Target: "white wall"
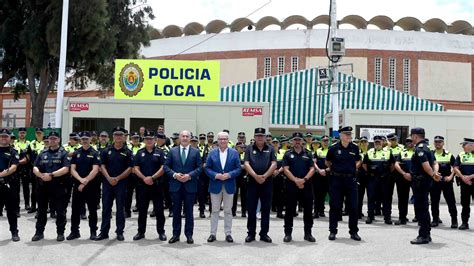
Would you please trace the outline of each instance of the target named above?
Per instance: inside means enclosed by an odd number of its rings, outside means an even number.
[[[230,85],[237,84],[249,81],[257,80],[257,58],[243,58],[241,59],[227,59],[219,60],[221,69],[220,76],[220,87],[224,87]]]
[[[125,118],[125,128],[130,128],[130,118],[164,118],[165,122],[164,126],[168,135],[174,132],[178,132],[185,129],[195,133],[193,134],[212,132],[217,133],[225,129],[230,130],[230,136],[233,141],[237,139],[237,133],[241,131],[245,132],[247,136],[253,136],[253,130],[257,127],[263,127],[268,129],[269,123],[269,103],[223,103],[217,102],[213,103],[203,102],[196,103],[185,102],[143,101],[79,98],[70,98],[65,100],[65,107],[68,107],[67,103],[89,103],[89,111],[74,112],[64,111],[63,116],[63,136],[67,136],[72,130],[73,126],[72,122],[74,117],[113,118]],[[242,116],[242,107],[263,107],[263,116],[245,117]]]
[[[437,99],[455,101],[464,101],[471,102],[472,92],[471,76],[472,72],[471,63],[451,62],[441,61],[419,60],[418,63],[418,96],[427,99]]]

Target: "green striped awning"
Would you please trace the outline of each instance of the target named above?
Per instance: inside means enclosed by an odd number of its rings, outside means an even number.
[[[323,125],[325,115],[331,111],[331,98],[328,86],[322,85],[318,87],[318,68],[313,68],[243,83],[221,88],[221,102],[270,102],[270,124],[277,125],[308,125],[312,126]],[[349,91],[339,94],[339,103],[340,109],[373,110],[420,111],[443,111],[444,107],[439,104],[364,80],[352,77],[352,82],[348,83],[349,76],[339,73],[340,86],[338,91]]]

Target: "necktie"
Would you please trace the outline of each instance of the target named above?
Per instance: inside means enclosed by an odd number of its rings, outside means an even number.
[[[185,154],[186,148],[184,148],[182,149],[181,158],[182,163],[184,166],[186,159],[186,152]]]

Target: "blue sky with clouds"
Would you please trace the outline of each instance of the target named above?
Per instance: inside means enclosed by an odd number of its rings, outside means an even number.
[[[149,4],[153,7],[156,18],[150,23],[155,27],[161,29],[170,24],[181,26],[194,21],[205,24],[214,19],[221,19],[229,23],[240,17],[245,17],[263,5],[268,2],[270,3],[248,18],[256,22],[262,17],[270,15],[282,20],[291,15],[302,15],[310,20],[317,16],[328,13],[329,0],[170,0],[148,0]],[[413,16],[423,22],[431,18],[440,18],[448,24],[456,20],[465,20],[474,26],[474,0],[396,0],[392,1],[382,0],[337,0],[338,20],[347,15],[355,14],[363,17],[368,20],[376,15],[387,15],[395,21],[406,16]]]

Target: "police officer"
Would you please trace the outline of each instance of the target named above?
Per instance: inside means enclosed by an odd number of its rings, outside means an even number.
[[[209,203],[209,198],[210,198],[208,190],[209,184],[209,177],[205,173],[202,169],[198,182],[198,193],[197,198],[198,196],[199,210],[199,218],[206,218],[205,214],[206,204]],[[214,139],[214,132],[207,132],[207,144],[202,149],[202,153],[200,150],[201,159],[203,163],[203,169],[204,169],[208,154],[213,149]],[[209,206],[209,211],[211,211],[211,206]]]
[[[368,188],[368,177],[367,173],[363,167],[358,167],[357,175],[358,179],[359,186],[358,193],[358,207],[359,219],[362,219],[364,216],[363,212],[362,212],[364,196]],[[367,155],[368,149],[368,138],[365,136],[363,136],[359,138],[359,142],[358,143],[361,160],[363,162],[366,155]]]
[[[48,135],[49,147],[38,155],[33,171],[38,178],[38,216],[36,224],[36,232],[31,241],[38,241],[44,238],[43,234],[47,220],[47,210],[49,199],[54,207],[56,215],[57,241],[64,241],[64,234],[66,223],[66,211],[68,200],[68,186],[70,183],[70,178],[69,174],[70,162],[67,151],[60,147],[60,136],[58,132],[51,130]]]
[[[19,155],[20,156],[18,169],[17,170],[17,174],[20,178],[22,184],[25,207],[27,211],[31,209],[30,202],[30,195],[34,195],[30,193],[30,189],[31,177],[30,179],[31,171],[31,165],[29,159],[29,142],[26,138],[26,128],[23,127],[18,129],[19,138],[14,141],[14,147]]]
[[[231,149],[235,148],[235,146],[234,142],[229,139],[229,143],[228,144],[229,148],[233,148]],[[225,132],[230,135],[230,131],[227,129],[225,129],[221,132]]]
[[[412,139],[416,146],[412,160],[411,174],[414,197],[415,212],[418,219],[418,223],[420,227],[418,237],[410,242],[412,244],[427,244],[431,242],[430,229],[431,231],[430,225],[429,204],[428,197],[433,181],[440,182],[441,176],[436,171],[434,154],[429,149],[428,144],[425,140],[425,130],[422,128],[412,128],[410,133]]]
[[[374,142],[374,148],[369,149],[366,156],[364,157],[363,166],[364,170],[368,173],[369,177],[368,184],[368,217],[365,224],[370,224],[374,221],[376,200],[377,191],[381,188],[383,197],[383,212],[385,224],[392,224],[391,215],[391,209],[393,189],[393,183],[390,174],[390,169],[394,163],[394,159],[389,149],[383,149],[383,140],[382,136],[376,136],[373,138]]]
[[[444,136],[435,136],[434,141],[435,150],[433,152],[436,160],[439,166],[439,172],[441,176],[441,182],[435,182],[432,187],[430,192],[432,219],[431,227],[436,227],[442,222],[439,217],[439,205],[441,193],[442,192],[448,206],[449,213],[451,217],[451,228],[457,229],[458,225],[457,218],[457,212],[456,203],[453,186],[454,180],[454,172],[451,168],[454,166],[455,160],[454,156],[448,151],[444,149]]]
[[[10,231],[12,235],[12,241],[16,242],[20,240],[18,234],[17,221],[18,197],[19,199],[18,191],[14,187],[17,182],[19,182],[14,179],[17,178],[14,173],[15,173],[19,164],[19,156],[16,150],[10,146],[10,131],[4,128],[0,130],[0,195],[1,201],[5,203],[8,221],[10,227]]]
[[[312,236],[313,216],[312,218],[313,200],[313,187],[311,183],[311,179],[314,174],[315,170],[311,152],[303,147],[303,134],[299,132],[294,132],[292,139],[294,147],[284,155],[283,164],[284,172],[286,176],[287,200],[285,216],[284,229],[285,233],[284,242],[290,242],[292,239],[293,222],[294,216],[296,210],[297,200],[303,203],[304,212],[303,216],[304,224],[304,240],[311,242],[315,242],[317,240]]]
[[[138,181],[137,178],[133,172],[132,172],[129,177],[127,181],[127,190],[125,206],[125,218],[129,218],[131,217],[133,196]],[[140,140],[140,136],[139,132],[132,132],[130,136],[131,137],[131,141],[128,145],[128,149],[132,150],[132,155],[135,156],[138,152],[138,151],[144,147],[144,142],[143,144]],[[133,209],[133,212],[138,212],[137,203]],[[136,194],[135,200],[137,201],[137,196]]]
[[[313,180],[314,200],[314,211],[313,218],[325,217],[325,212],[324,214],[325,206],[325,198],[328,192],[329,187],[328,180],[328,172],[329,170],[326,165],[325,162],[328,150],[329,150],[329,136],[325,135],[321,138],[321,147],[316,150],[314,154],[315,168],[316,169],[315,180]]]
[[[112,130],[114,143],[102,152],[100,156],[101,160],[101,171],[104,178],[103,183],[102,214],[101,233],[97,236],[96,241],[108,239],[109,235],[111,215],[113,201],[116,200],[116,232],[118,241],[123,241],[124,239],[123,233],[125,225],[124,206],[126,195],[127,179],[131,172],[133,164],[133,157],[132,153],[125,144],[125,130],[121,127],[117,127]]]
[[[246,144],[246,137],[245,132],[240,132],[238,133],[237,142],[240,142],[244,144],[245,146]]]
[[[391,133],[386,136],[388,140],[388,149],[390,152],[394,160],[393,162],[398,161],[401,153],[405,148],[403,145],[398,143],[398,137],[395,133]],[[386,196],[385,200],[389,198],[391,199],[393,198],[393,194],[395,183],[397,183],[404,182],[404,178],[400,175],[398,171],[395,170],[394,165],[393,163],[390,169],[389,168],[390,173],[387,186],[389,196],[390,197]],[[390,201],[390,214],[391,212],[391,205],[392,201]]]
[[[284,193],[285,182],[285,178],[283,174],[284,169],[283,168],[283,160],[286,150],[280,149],[280,142],[276,137],[272,141],[272,145],[275,151],[277,159],[277,167],[273,174],[273,201],[273,205],[272,209],[277,212],[276,218],[284,218],[283,214],[284,202],[285,204],[284,197],[286,196]]]
[[[241,163],[241,171],[240,175],[236,179],[236,191],[234,194],[232,210],[232,213],[235,218],[236,214],[237,208],[237,202],[240,193],[241,211],[241,217],[247,217],[247,184],[248,178],[246,170],[245,172],[244,161],[245,151],[246,147],[244,143],[240,142],[236,142],[236,148],[238,152]]]
[[[67,239],[70,240],[80,238],[79,226],[80,222],[80,213],[86,203],[89,211],[90,240],[95,240],[97,229],[97,209],[98,199],[97,194],[99,193],[100,185],[100,181],[96,178],[99,171],[100,157],[98,151],[91,147],[90,142],[91,136],[90,132],[80,132],[81,146],[82,147],[73,152],[71,159],[71,175],[73,179],[72,210],[71,219],[71,232]]]
[[[150,200],[153,201],[155,215],[157,220],[156,227],[160,241],[166,241],[167,239],[164,228],[165,220],[163,205],[163,180],[165,156],[164,152],[159,148],[154,145],[154,133],[150,131],[146,130],[143,136],[145,144],[144,148],[139,150],[134,159],[134,172],[138,179],[137,189],[138,203],[138,209],[139,213],[138,218],[138,233],[134,236],[133,240],[139,240],[145,238],[147,216]]]
[[[258,201],[260,200],[261,204],[261,223],[260,240],[269,243],[273,240],[268,236],[269,226],[269,219],[271,207],[272,189],[273,182],[272,177],[273,173],[277,166],[275,152],[272,146],[265,143],[265,139],[266,133],[264,128],[256,128],[254,131],[255,144],[247,147],[245,153],[244,161],[245,169],[249,175],[248,188],[248,218],[247,223],[248,235],[244,241],[248,243],[255,240],[256,230],[256,217]]]
[[[34,140],[30,142],[28,154],[30,159],[31,165],[33,167],[38,155],[44,150],[44,133],[42,128],[35,128],[35,138]],[[30,177],[30,179],[32,184],[31,197],[31,209],[26,212],[29,213],[35,213],[37,209],[36,210],[37,196],[37,183],[38,179],[37,178],[31,170]]]
[[[166,174],[163,178],[164,179],[162,189],[163,187],[164,203],[164,208],[169,210],[168,218],[173,216],[172,211],[172,203],[171,196],[169,192],[169,178]],[[156,135],[156,146],[163,151],[165,157],[165,159],[168,154],[170,150],[170,147],[165,143],[168,139],[165,134],[161,132],[157,132]]]
[[[336,238],[338,221],[341,216],[344,194],[348,199],[349,221],[350,236],[352,240],[360,241],[361,239],[358,233],[359,230],[357,225],[358,221],[358,210],[357,206],[358,198],[357,194],[358,190],[356,172],[357,166],[360,162],[359,148],[352,143],[352,127],[348,126],[339,129],[340,137],[340,141],[330,147],[326,159],[326,165],[330,170],[329,188],[330,198],[330,207],[329,226],[330,234],[328,240],[335,240]]]
[[[405,149],[401,153],[395,163],[394,167],[400,174],[403,179],[399,179],[396,184],[397,184],[398,207],[399,211],[399,220],[395,221],[395,225],[404,225],[408,222],[407,218],[410,188],[412,179],[410,174],[411,166],[411,162],[414,151],[414,145],[410,136],[405,141]]]
[[[462,210],[461,215],[462,223],[460,227],[459,225],[459,230],[466,230],[470,228],[468,223],[470,216],[470,204],[471,200],[474,196],[474,184],[473,186],[474,178],[474,139],[468,138],[464,138],[464,140],[462,143],[463,151],[457,156],[454,169],[456,174],[460,180],[459,182],[461,187],[461,200]]]
[[[313,136],[311,132],[307,132],[305,136],[305,144],[306,142],[305,148],[309,151],[315,152],[314,151],[312,146],[313,140]]]

